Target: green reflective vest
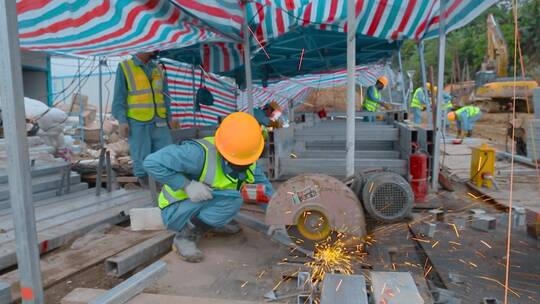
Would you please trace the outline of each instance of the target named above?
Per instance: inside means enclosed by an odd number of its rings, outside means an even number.
[[[365,94],[367,95],[364,101],[363,106],[364,109],[370,112],[376,112],[379,108],[380,104],[376,101],[370,99],[369,95]],[[374,93],[376,98],[380,100],[381,98],[381,94],[377,88],[374,88]]]
[[[413,97],[411,103],[411,108],[416,108],[423,109],[423,103],[421,99],[420,98],[421,94],[423,94],[425,99],[425,96],[424,91],[422,87],[418,87],[414,92]]]
[[[163,72],[157,65],[152,71],[151,80],[149,80],[143,69],[135,63],[133,59],[123,61],[120,65],[127,81],[127,117],[135,120],[144,122],[152,120],[156,114],[162,118],[166,119],[166,110],[163,93],[163,83],[164,79]]]
[[[455,111],[458,120],[459,119],[461,118],[461,115],[464,111],[467,115],[467,117],[473,117],[480,114],[481,111],[479,107],[468,105],[469,106],[465,106]]]
[[[198,181],[206,184],[215,190],[239,190],[243,183],[254,184],[254,172],[256,167],[256,163],[251,165],[246,172],[247,177],[245,181],[236,179],[228,175],[223,171],[222,164],[223,163],[221,155],[218,153],[214,143],[214,137],[208,137],[194,141],[202,146],[205,152],[205,162],[200,176]],[[165,208],[171,204],[182,201],[189,197],[183,189],[174,190],[166,184],[163,187],[158,199],[158,204],[161,209]]]

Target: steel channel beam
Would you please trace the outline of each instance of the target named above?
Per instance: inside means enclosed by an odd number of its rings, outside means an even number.
[[[44,303],[44,296],[39,257],[39,249],[36,245],[37,241],[36,225],[34,219],[34,210],[31,189],[27,186],[31,184],[28,142],[26,134],[23,85],[16,5],[15,1],[0,1],[0,48],[3,54],[0,58],[0,103],[2,110],[2,114],[7,156],[7,168],[13,216],[15,220],[16,248],[17,260],[20,266],[20,287],[24,296],[21,303],[33,303],[37,304]]]
[[[164,276],[167,270],[165,261],[160,260],[155,262],[118,285],[95,299],[89,302],[89,304],[121,304],[125,303],[140,293],[155,281]]]
[[[105,260],[105,266],[107,274],[112,276],[119,277],[131,271],[140,266],[145,264],[170,251],[175,234],[176,233],[167,231],[157,235],[122,252]]]

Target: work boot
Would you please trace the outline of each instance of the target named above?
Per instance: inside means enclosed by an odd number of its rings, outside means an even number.
[[[200,249],[197,246],[198,241],[201,239],[204,234],[211,227],[200,221],[197,217],[193,217],[184,227],[183,229],[176,233],[173,243],[177,250],[181,258],[188,262],[197,263],[203,260],[204,255]]]
[[[225,225],[221,227],[217,227],[212,229],[211,231],[217,234],[228,235],[232,235],[240,233],[242,229],[237,221],[233,220],[230,221],[230,222]]]
[[[472,131],[467,131],[467,137],[472,137]]]
[[[461,137],[462,132],[459,128],[459,130],[457,130],[457,134],[456,137],[459,138]]]

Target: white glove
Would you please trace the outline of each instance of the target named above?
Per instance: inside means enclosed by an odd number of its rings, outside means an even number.
[[[211,199],[213,198],[211,189],[206,184],[196,181],[192,180],[185,188],[185,191],[188,196],[191,200],[193,202],[199,202]]]

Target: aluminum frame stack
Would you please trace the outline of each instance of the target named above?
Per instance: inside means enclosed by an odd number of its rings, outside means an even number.
[[[340,178],[346,177],[345,161],[346,155],[346,147],[345,121],[339,113],[332,113],[334,119],[322,121],[310,114],[304,114],[305,122],[293,125],[289,128],[276,130],[273,134],[270,150],[273,154],[272,171],[272,179],[286,179],[302,173],[321,173]],[[409,132],[407,128],[400,127],[398,123],[404,121],[404,111],[388,111],[369,115],[385,115],[385,121],[369,122],[364,122],[361,116],[367,113],[357,113],[355,136],[355,172],[359,173],[370,170],[383,169],[395,172],[407,178],[408,174],[408,157],[410,153],[410,143],[401,143],[401,133]],[[412,136],[404,136],[410,139]]]

